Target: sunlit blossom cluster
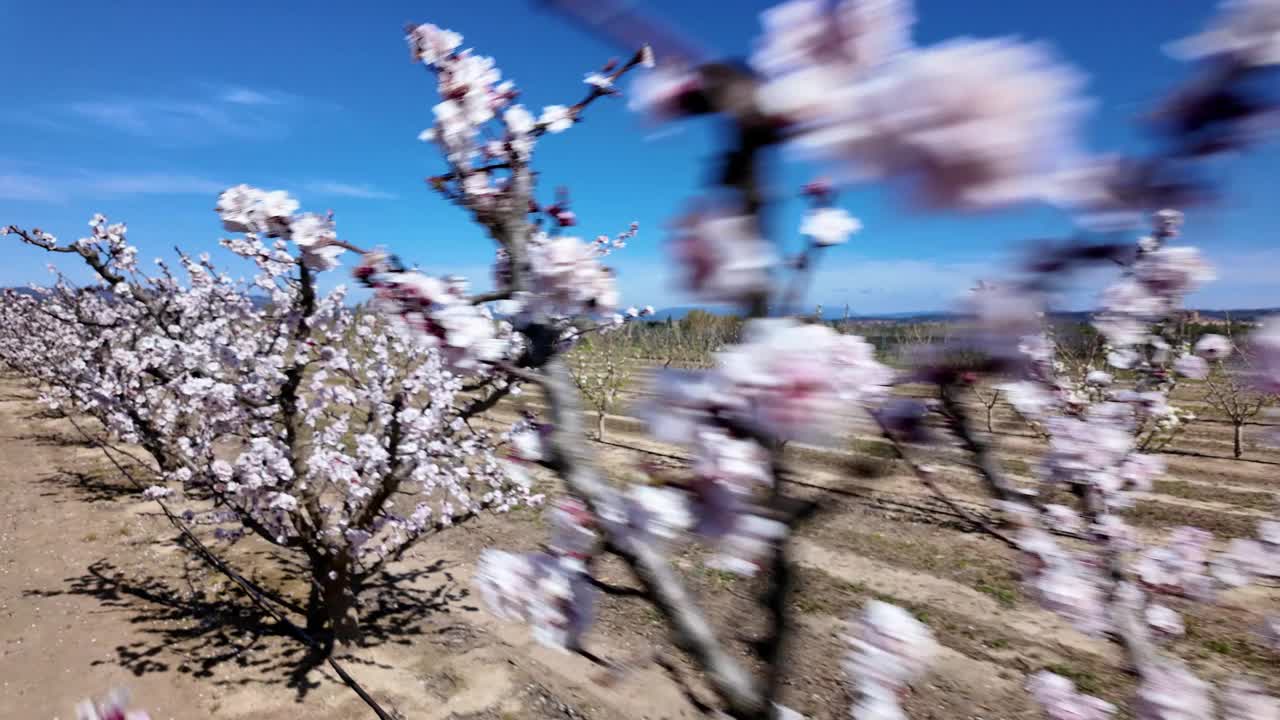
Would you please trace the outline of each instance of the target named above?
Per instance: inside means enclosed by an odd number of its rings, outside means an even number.
[[[302,261],[311,269],[319,271],[331,270],[337,266],[337,259],[345,250],[339,244],[333,218],[312,213],[296,214],[300,204],[284,191],[267,191],[246,185],[238,185],[219,194],[216,208],[225,228],[229,231],[269,237],[282,237],[293,241],[301,251]]]

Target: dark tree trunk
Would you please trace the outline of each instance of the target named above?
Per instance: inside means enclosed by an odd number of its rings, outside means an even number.
[[[604,412],[598,412],[596,429],[597,433],[597,439],[601,441],[605,441],[606,427],[605,428],[606,421],[606,417]]]
[[[1233,452],[1235,458],[1240,458],[1243,453],[1242,441],[1243,439],[1243,425],[1241,424],[1234,425],[1233,438]]]
[[[348,644],[357,641],[360,636],[359,616],[355,600],[355,590],[351,586],[351,580],[344,562],[321,561],[313,566],[313,580],[309,593],[307,612],[307,633],[330,649],[334,643]]]
[[[313,582],[310,586],[307,607],[307,613],[306,632],[314,638],[318,638],[325,631],[326,617],[318,586]]]

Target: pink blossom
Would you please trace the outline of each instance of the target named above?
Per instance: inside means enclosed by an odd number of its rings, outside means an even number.
[[[172,489],[166,487],[153,485],[147,488],[143,493],[144,498],[151,500],[157,500],[162,499],[172,494]]]
[[[684,286],[706,300],[738,301],[763,291],[770,282],[769,270],[775,263],[774,253],[760,235],[751,216],[722,215],[698,212],[681,220],[674,242],[674,253],[684,273]]]
[[[655,374],[652,386],[653,397],[638,407],[637,415],[646,421],[650,435],[662,442],[685,444],[696,438],[699,428],[707,423],[711,412],[732,402],[732,398],[723,395],[712,374],[688,371],[664,370]]]
[[[876,396],[892,376],[871,358],[869,349],[859,345],[861,338],[848,340],[827,326],[800,323],[782,319],[753,320],[744,330],[744,342],[717,355],[718,374],[731,389],[730,394],[747,399],[754,419],[780,436],[787,437],[806,432],[823,431],[839,418],[835,410],[838,399],[858,400],[866,396]]]
[[[939,650],[930,629],[899,607],[876,600],[867,603],[861,616],[848,622],[848,634],[844,637],[851,647],[844,664],[845,672],[856,686],[859,695],[850,713],[861,720],[905,717],[898,703],[907,685],[923,675]]]
[[[1147,668],[1143,673],[1133,711],[1139,720],[1211,720],[1214,715],[1209,685],[1194,675],[1183,663],[1172,660],[1164,660],[1152,668]]]
[[[836,108],[841,97],[849,95],[847,84],[854,83],[910,48],[910,28],[914,20],[909,3],[901,0],[848,0],[832,5],[813,0],[790,0],[762,13],[761,18],[764,32],[751,59],[753,66],[769,78],[761,93],[762,101],[770,111],[799,120],[820,116],[822,111]]]
[[[1267,317],[1250,336],[1249,343],[1252,354],[1252,380],[1262,392],[1280,393],[1280,315]]]
[[[1108,720],[1116,711],[1115,706],[1100,699],[1077,691],[1074,683],[1066,678],[1048,671],[1041,671],[1033,676],[1028,682],[1028,689],[1044,711],[1049,720]]]
[[[774,482],[769,470],[767,451],[753,440],[732,438],[722,430],[705,427],[696,432],[694,471],[701,477],[724,483],[736,493],[749,495],[757,486],[770,487]]]
[[[1112,384],[1115,378],[1112,374],[1099,370],[1092,370],[1087,375],[1085,379],[1086,383],[1092,385],[1102,387],[1108,386]]]
[[[1179,374],[1192,379],[1203,379],[1208,376],[1209,369],[1207,361],[1203,358],[1195,355],[1186,354],[1179,357],[1174,363],[1174,368]]]
[[[1056,529],[1068,532],[1078,532],[1082,525],[1082,520],[1077,512],[1066,506],[1055,504],[1045,505],[1043,509],[1051,526]]]
[[[584,82],[590,86],[603,90],[612,90],[613,82],[608,76],[601,73],[592,72],[585,75]]]
[[[687,492],[676,489],[637,485],[629,488],[626,500],[628,511],[627,521],[630,527],[640,530],[646,535],[666,543],[675,541],[694,528],[696,522]]]
[[[748,577],[754,576],[761,567],[765,556],[777,541],[786,536],[788,529],[782,522],[743,512],[735,514],[727,532],[720,536],[716,545],[716,552],[707,562],[708,566]]]
[[[1102,634],[1109,626],[1102,579],[1094,568],[1080,557],[1061,548],[1051,535],[1039,529],[1029,527],[1023,529],[1018,537],[1019,546],[1025,554],[1023,565],[1025,582],[1045,608],[1062,616],[1074,625],[1081,632],[1092,635]]]
[[[1223,720],[1280,720],[1280,701],[1273,697],[1267,695],[1264,688],[1252,680],[1233,679],[1228,684],[1222,696]]]
[[[581,637],[589,627],[592,619],[595,591],[586,577],[574,564],[566,565],[551,555],[540,553],[517,555],[500,551],[484,550],[477,563],[475,584],[490,611],[502,619],[525,621],[532,626],[534,638],[541,644],[561,650],[581,647]]]
[[[867,78],[834,64],[813,64],[765,86],[761,101],[773,111],[802,120],[806,130],[795,140],[803,149],[841,164],[849,178],[901,178],[913,182],[919,196],[926,204],[951,207],[989,207],[1048,194],[1050,177],[1061,165],[1083,103],[1075,97],[1083,82],[1075,72],[1058,64],[1044,47],[1003,40],[970,41],[966,40],[905,52]]]
[[[1153,604],[1148,606],[1145,611],[1145,617],[1148,624],[1154,629],[1166,636],[1182,636],[1185,632],[1185,628],[1181,618],[1175,611],[1166,606]]]
[[[612,270],[599,263],[599,254],[592,244],[570,236],[548,236],[539,234],[532,238],[528,249],[533,282],[534,309],[554,315],[611,314],[618,305],[618,293]]]
[[[1153,252],[1144,254],[1134,266],[1135,278],[1152,292],[1162,296],[1181,296],[1198,288],[1215,277],[1215,272],[1201,257],[1199,251],[1191,247],[1164,247]]]
[[[289,238],[302,250],[304,262],[313,270],[322,271],[333,269],[337,265],[336,258],[346,250],[334,244],[337,240],[336,231],[333,221],[327,217],[311,213],[295,216],[289,223]]]
[[[571,565],[580,565],[586,558],[591,557],[596,546],[601,541],[597,529],[597,521],[582,501],[569,497],[560,500],[550,509],[551,523],[553,531],[549,547],[555,555]]]

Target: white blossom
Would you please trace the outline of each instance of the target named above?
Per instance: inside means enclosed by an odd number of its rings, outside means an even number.
[[[572,126],[574,122],[574,118],[569,108],[562,105],[549,105],[544,108],[538,120],[538,124],[546,128],[548,132],[555,133],[560,133]]]
[[[1230,355],[1233,349],[1232,343],[1222,335],[1212,334],[1205,334],[1198,339],[1194,347],[1195,353],[1209,360],[1217,360],[1224,359]]]
[[[851,711],[852,716],[861,720],[876,718],[904,717],[899,705],[899,699],[906,685],[923,675],[939,650],[929,629],[903,609],[877,600],[872,600],[867,603],[861,616],[849,621],[846,639],[851,649],[844,664],[845,671],[857,687],[858,697]]]
[[[805,215],[800,230],[801,234],[809,237],[815,245],[825,246],[838,245],[847,242],[848,238],[861,229],[861,223],[841,208],[819,208],[810,211]]]
[[[706,300],[737,301],[763,291],[770,282],[770,270],[775,263],[775,256],[769,245],[759,234],[750,216],[698,213],[687,218],[681,225],[674,244],[674,252],[684,273],[684,286]]]

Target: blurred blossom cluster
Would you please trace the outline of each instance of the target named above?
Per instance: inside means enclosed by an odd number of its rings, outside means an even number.
[[[1049,182],[1072,156],[1071,135],[1085,105],[1079,95],[1084,79],[1061,63],[1044,47],[1008,39],[952,41],[921,48],[911,42],[912,9],[906,0],[845,0],[832,4],[811,0],[793,0],[763,14],[764,33],[752,57],[753,66],[768,79],[759,92],[762,109],[787,121],[795,145],[823,160],[836,161],[843,177],[854,179],[881,178],[909,180],[921,201],[934,206],[985,207],[1050,195]]]
[[[376,251],[363,254],[355,272],[356,278],[375,291],[375,299],[386,315],[399,321],[404,328],[433,347],[438,347],[451,366],[462,371],[475,369],[479,364],[497,360],[511,353],[516,346],[508,324],[496,322],[487,308],[471,302],[466,293],[467,288],[460,278],[436,278],[414,271],[398,268],[385,253]]]
[[[1107,720],[1112,717],[1116,710],[1115,706],[1098,698],[1078,692],[1073,681],[1045,670],[1033,675],[1028,684],[1028,689],[1043,709],[1048,720]]]
[[[76,706],[76,714],[77,720],[149,720],[150,716],[145,711],[128,709],[128,693],[123,690],[115,690],[101,701],[84,700]]]
[[[1191,58],[1223,58],[1252,67],[1262,67],[1280,64],[1280,4],[1273,0],[1227,0],[1223,5],[1223,11],[1202,33],[1175,43],[1172,48],[1176,54]]]
[[[673,252],[683,274],[683,286],[705,300],[739,302],[765,292],[772,281],[770,270],[776,262],[775,250],[761,234],[753,217],[710,208],[700,208],[680,219],[673,243]]]
[[[552,509],[553,539],[547,552],[516,554],[503,551],[485,550],[478,561],[475,573],[475,583],[490,610],[499,617],[529,623],[537,640],[547,646],[562,649],[581,648],[581,636],[591,624],[596,589],[591,584],[584,560],[592,554],[594,544],[599,541],[589,514],[578,500],[564,499]]]
[[[539,233],[530,237],[529,252],[533,281],[530,290],[536,303],[545,305],[544,311],[549,315],[573,316],[586,314],[611,315],[618,306],[619,300],[612,271],[601,264],[600,259],[610,248],[604,244],[586,242],[570,236],[549,236]]]
[[[928,628],[902,608],[876,600],[868,602],[860,616],[849,622],[846,640],[851,647],[844,666],[858,693],[850,712],[858,720],[897,720],[907,717],[899,704],[905,688],[925,674],[938,651],[937,644]]]
[[[1136,717],[1142,720],[1174,720],[1178,718],[1214,718],[1214,712],[1210,685],[1196,676],[1181,662],[1165,658],[1153,667],[1145,668],[1142,674],[1133,708]]]

